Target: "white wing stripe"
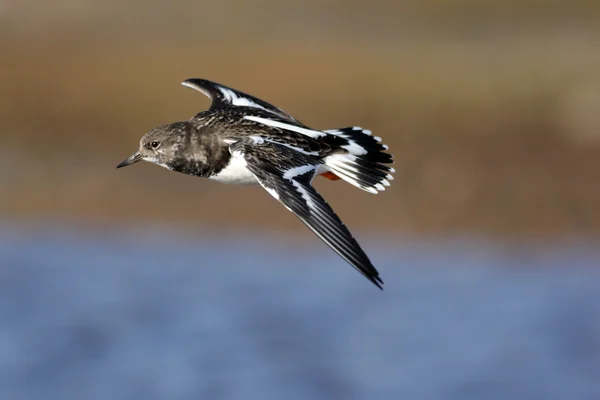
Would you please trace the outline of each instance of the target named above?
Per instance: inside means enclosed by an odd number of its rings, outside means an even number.
[[[314,151],[310,152],[294,146],[289,144],[284,143],[266,138],[264,138],[264,141],[275,144],[284,146],[288,148],[303,154],[313,156],[318,156],[320,152]]]
[[[299,182],[295,180],[291,180],[292,183],[298,192],[299,192],[306,203],[310,210],[314,210],[317,209],[317,206],[307,191]]]
[[[327,133],[304,128],[273,120],[254,116],[244,116],[244,120],[245,119],[257,122],[265,125],[282,129],[292,131],[314,138],[321,137],[327,135]]]
[[[315,170],[318,167],[315,165],[304,165],[296,167],[286,171],[283,175],[283,178],[286,179],[290,180],[300,175],[306,174],[307,172]]]

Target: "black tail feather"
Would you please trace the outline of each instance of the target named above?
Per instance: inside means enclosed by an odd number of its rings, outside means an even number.
[[[368,192],[374,193],[385,190],[385,186],[389,186],[389,180],[394,179],[390,174],[396,171],[387,164],[393,164],[393,155],[384,152],[389,148],[381,142],[380,137],[372,136],[370,131],[357,127],[349,127],[324,131],[338,138],[346,139],[342,145],[338,139],[335,146],[337,151],[325,158],[325,164],[337,175],[348,182]]]

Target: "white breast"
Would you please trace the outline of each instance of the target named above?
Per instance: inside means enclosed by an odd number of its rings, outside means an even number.
[[[228,165],[218,173],[211,176],[208,178],[222,183],[231,184],[254,184],[258,183],[255,177],[247,168],[247,163],[240,152],[234,152]]]

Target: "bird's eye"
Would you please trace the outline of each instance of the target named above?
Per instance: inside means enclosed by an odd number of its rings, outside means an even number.
[[[153,149],[155,149],[159,147],[160,143],[161,142],[156,141],[152,141],[150,144]]]

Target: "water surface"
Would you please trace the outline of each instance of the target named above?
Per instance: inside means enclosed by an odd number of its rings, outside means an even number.
[[[382,293],[318,241],[308,241],[297,249],[282,240],[262,240],[260,235],[205,237],[131,230],[116,234],[50,228],[26,233],[5,229],[0,235],[0,398],[5,399],[307,399],[599,399],[600,391],[600,272],[597,268],[600,253],[592,243],[550,248],[535,247],[507,248],[470,240],[439,241],[433,240],[363,240],[386,283]]]

